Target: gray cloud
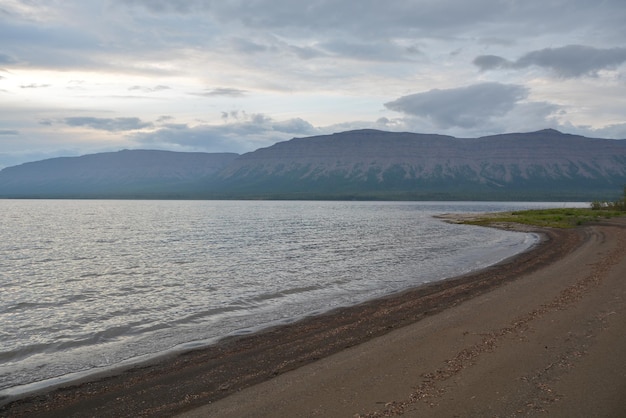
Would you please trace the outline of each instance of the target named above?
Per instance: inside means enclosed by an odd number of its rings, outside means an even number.
[[[12,136],[19,135],[19,131],[15,130],[0,130],[0,135],[5,136]]]
[[[154,87],[148,87],[135,85],[127,89],[130,91],[139,91],[143,92],[148,93],[156,92],[170,89],[170,87],[168,86],[162,85],[158,85]]]
[[[0,64],[12,64],[16,62],[17,62],[13,57],[3,53],[0,53]]]
[[[498,69],[518,69],[536,66],[550,69],[560,76],[568,78],[589,75],[595,76],[599,70],[615,68],[626,61],[626,48],[620,48],[600,49],[588,46],[578,45],[569,45],[564,47],[554,48],[548,48],[527,53],[515,61],[509,61],[504,58],[493,55],[479,56],[473,61],[482,71]]]
[[[178,149],[208,152],[233,152],[242,153],[250,150],[250,143],[253,141],[246,135],[234,134],[230,129],[208,125],[203,125],[192,127],[185,124],[169,124],[153,132],[139,133],[132,135],[131,139],[143,146],[173,149]],[[258,141],[258,137],[254,140]]]
[[[25,19],[5,19],[0,26],[0,39],[12,40],[3,54],[33,66],[72,68],[99,68],[115,67],[129,71],[170,73],[170,67],[132,66],[134,59],[169,61],[186,55],[184,51],[222,52],[243,55],[273,54],[285,58],[287,52],[301,59],[309,59],[328,56],[371,61],[389,61],[412,60],[416,49],[393,44],[392,40],[420,41],[424,39],[495,39],[505,33],[507,37],[526,36],[533,31],[563,33],[576,20],[592,27],[602,25],[602,32],[616,39],[624,39],[626,14],[618,0],[606,0],[601,7],[582,0],[572,0],[565,9],[561,0],[548,0],[541,2],[495,2],[488,0],[461,1],[457,0],[413,0],[386,2],[375,0],[361,0],[358,8],[349,0],[309,0],[306,5],[289,0],[256,0],[251,2],[207,0],[111,0],[105,8],[85,2],[67,8],[75,25],[49,19],[44,26]],[[121,59],[110,60],[111,55]],[[95,15],[99,21],[91,22]],[[613,13],[606,13],[613,6]]]
[[[214,89],[208,89],[202,92],[198,93],[191,93],[192,95],[208,97],[215,96],[221,96],[240,97],[244,96],[247,92],[247,91],[239,89],[233,88],[216,88]]]
[[[72,25],[61,24],[56,26],[52,24],[44,25],[38,22],[21,21],[17,19],[0,19],[0,39],[11,41],[5,44],[6,51],[0,59],[6,61],[5,64],[20,63],[24,65],[66,68],[90,66],[94,64],[92,60],[92,53],[102,47],[98,39],[90,31],[81,30]]]
[[[208,152],[246,152],[297,136],[313,135],[320,132],[309,123],[299,118],[282,121],[277,121],[263,114],[255,113],[251,114],[241,111],[232,111],[230,112],[223,112],[225,123],[221,125],[205,125],[191,126],[184,124],[169,124],[153,132],[138,133],[131,136],[135,141],[152,146],[169,147],[197,150]]]
[[[315,45],[295,45],[289,42],[283,41],[271,35],[263,37],[263,41],[258,39],[252,40],[239,37],[233,37],[225,44],[226,48],[230,48],[234,51],[248,56],[260,54],[272,54],[276,55],[285,54],[291,54],[296,56],[301,59],[307,60],[313,58],[326,57],[333,54],[323,49],[316,42]]]
[[[210,7],[212,1],[192,0],[187,1],[173,0],[172,1],[166,0],[152,0],[148,1],[140,0],[119,0],[119,2],[129,5],[142,5],[153,12],[158,13],[170,12],[185,13],[183,14],[194,12],[202,9],[205,7]],[[206,6],[202,6],[204,2]]]
[[[389,42],[347,42],[344,40],[334,40],[320,45],[321,48],[331,54],[353,59],[372,61],[385,61],[389,62],[398,61],[404,61],[419,52],[414,48],[404,48]]]
[[[473,60],[473,64],[479,67],[483,71],[498,69],[503,68],[508,68],[512,67],[513,63],[509,61],[502,57],[494,55],[482,55],[477,57]]]
[[[142,121],[138,118],[134,117],[106,118],[85,117],[69,117],[64,119],[64,123],[70,126],[77,127],[89,127],[93,129],[114,132],[138,130],[140,129],[152,127],[152,123]]]
[[[439,128],[459,127],[464,128],[472,128],[489,121],[492,117],[503,116],[515,107],[518,102],[526,98],[529,92],[524,86],[496,83],[482,83],[465,87],[441,90],[437,89],[401,97],[391,102],[385,103],[385,107],[391,110],[427,119]]]
[[[190,15],[203,14],[226,24],[238,23],[249,28],[270,30],[274,33],[308,34],[332,31],[337,35],[341,33],[356,34],[355,39],[367,39],[384,36],[450,38],[482,24],[487,30],[482,38],[492,38],[506,33],[508,37],[535,31],[544,33],[571,30],[572,22],[582,25],[595,25],[614,28],[623,34],[622,24],[626,13],[620,0],[606,0],[600,5],[584,0],[569,0],[565,6],[562,0],[547,0],[540,2],[510,2],[487,0],[460,1],[456,0],[418,0],[383,2],[376,0],[360,0],[357,8],[352,0],[308,0],[306,6],[291,0],[224,1],[214,0],[117,0],[122,4],[135,7],[141,6],[155,14],[173,13]],[[342,35],[334,38],[342,40]],[[606,14],[610,9],[614,13]]]
[[[328,54],[324,52],[317,48],[309,46],[303,47],[299,46],[289,45],[288,50],[294,54],[299,58],[305,60],[327,56]]]
[[[617,138],[621,139],[626,140],[626,123],[622,123],[618,124],[614,124],[608,125],[602,128],[593,130],[589,130],[589,133],[586,132],[582,134],[589,135],[590,132],[592,137],[593,135],[604,138]]]
[[[623,65],[621,55],[626,37],[626,9],[622,0],[545,0],[538,2],[479,0],[359,0],[309,0],[305,3],[289,0],[108,0],[104,2],[27,0],[4,2],[0,14],[0,74],[12,80],[0,80],[0,112],[13,123],[4,129],[19,129],[20,142],[7,135],[4,140],[24,148],[57,147],[74,139],[77,149],[92,146],[107,137],[87,129],[122,133],[119,138],[160,142],[166,147],[203,147],[212,140],[245,151],[293,136],[304,136],[320,132],[305,120],[332,125],[324,131],[376,127],[392,130],[441,131],[459,136],[541,128],[558,123],[587,123],[596,128],[613,123],[612,132],[619,132],[623,115],[620,102],[626,88],[622,74],[598,82],[572,83],[565,79]],[[546,102],[529,102],[528,91],[522,85],[524,67],[561,76],[547,83],[538,76],[533,84],[533,97],[543,97]],[[45,82],[64,89],[63,94],[40,101],[31,110],[19,105],[27,94],[41,92]],[[197,127],[189,122],[206,117],[201,112],[230,109],[235,99],[239,106],[265,113],[226,112],[222,122],[208,117]],[[48,128],[43,123],[66,124],[84,128],[62,131]],[[85,79],[85,83],[54,81],[53,73],[61,70],[68,80]],[[270,112],[298,115],[304,119],[274,120]],[[61,115],[100,115],[106,118],[59,119]],[[592,47],[543,48],[584,42]],[[192,94],[209,98],[199,107]],[[509,69],[500,73],[478,73],[477,68],[484,70]],[[166,85],[171,87],[171,100],[163,100]],[[558,94],[559,106],[549,103],[553,94]],[[116,114],[102,114],[104,108],[116,109]],[[503,84],[474,84],[487,80]],[[433,84],[444,90],[428,91]],[[381,114],[380,103],[389,102]],[[176,120],[158,117],[172,114]],[[471,87],[453,89],[462,83]],[[254,93],[263,91],[263,101]],[[423,92],[404,97],[405,92]],[[109,118],[130,115],[138,118]],[[75,112],[79,105],[85,113]]]
[[[50,84],[42,84],[30,83],[32,84],[24,85],[23,85],[18,86],[22,89],[32,89],[45,88],[50,87]]]
[[[563,107],[547,102],[531,102],[524,100],[515,104],[515,106],[504,114],[497,114],[485,119],[479,124],[469,127],[454,125],[443,126],[437,121],[430,118],[406,114],[401,117],[392,119],[383,117],[378,119],[374,125],[351,126],[343,124],[348,129],[359,129],[365,127],[390,131],[409,132],[431,132],[451,135],[459,137],[477,137],[507,132],[525,132],[550,128],[561,130],[565,132],[571,132],[571,129],[563,127],[558,118],[564,114]]]
[[[260,43],[252,41],[251,40],[239,37],[231,38],[230,45],[233,49],[240,52],[248,54],[251,54],[268,51],[269,47]]]
[[[285,121],[277,122],[273,122],[271,125],[273,130],[280,132],[287,133],[291,135],[307,135],[314,134],[318,131],[308,122],[300,118],[295,118]]]

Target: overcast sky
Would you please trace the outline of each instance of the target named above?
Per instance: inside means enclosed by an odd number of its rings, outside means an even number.
[[[243,153],[291,138],[363,128],[445,134],[466,137],[552,128],[593,137],[626,138],[626,9],[625,0],[238,0],[0,0],[0,168],[32,160],[130,148]]]

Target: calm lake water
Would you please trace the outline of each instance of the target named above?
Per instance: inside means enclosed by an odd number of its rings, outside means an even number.
[[[477,227],[451,225],[432,218],[436,213],[497,211],[521,208],[564,206],[546,203],[463,203],[198,201],[0,200],[0,396],[16,394],[150,356],[209,344],[227,335],[239,334],[282,323],[488,266],[534,245],[537,236]]]

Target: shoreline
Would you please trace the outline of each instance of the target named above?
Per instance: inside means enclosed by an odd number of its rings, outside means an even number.
[[[0,407],[0,414],[10,411],[12,415],[49,416],[56,414],[60,416],[79,412],[83,406],[90,408],[98,404],[98,399],[112,392],[143,391],[151,380],[194,379],[199,373],[188,370],[198,363],[222,368],[219,373],[213,373],[204,381],[211,381],[212,390],[191,388],[186,392],[181,391],[180,398],[165,408],[160,405],[152,405],[148,410],[140,408],[135,412],[161,415],[215,401],[239,390],[334,353],[384,334],[390,330],[412,323],[484,291],[502,281],[501,273],[484,283],[484,276],[494,276],[493,271],[503,269],[508,271],[518,269],[517,264],[528,265],[534,254],[556,239],[555,233],[533,228],[542,238],[530,249],[494,265],[473,273],[409,289],[353,306],[335,309],[317,316],[308,317],[293,323],[265,329],[254,334],[228,337],[208,347],[162,356],[137,365],[122,366],[96,373],[81,379],[10,397]],[[272,362],[254,371],[240,373],[246,363],[256,363],[258,358],[263,357],[263,348],[277,341],[292,345],[287,351],[271,353]],[[363,325],[359,317],[373,315],[377,324]],[[342,331],[344,336],[330,344],[324,340]],[[97,410],[112,412],[111,406],[104,402]],[[389,319],[381,322],[381,314],[387,315]],[[564,251],[560,248],[553,248],[552,252]],[[230,363],[232,367],[229,371],[226,363]],[[307,341],[311,336],[318,339]],[[199,390],[201,395],[192,395]],[[164,399],[157,397],[159,404]],[[255,358],[251,362],[245,357]],[[522,232],[529,232],[525,226]]]
[[[222,336],[210,338],[197,343],[191,342],[181,344],[158,352],[143,354],[139,356],[126,359],[119,362],[68,373],[63,375],[5,388],[0,390],[0,410],[4,405],[13,401],[36,396],[62,388],[100,379],[126,372],[127,370],[157,363],[193,351],[201,350],[221,343],[221,341],[235,337],[261,333],[288,324],[296,323],[313,316],[325,315],[341,309],[383,298],[392,297],[405,291],[414,289],[434,283],[481,271],[485,268],[499,264],[508,259],[530,250],[541,242],[542,237],[538,234],[525,233],[525,241],[519,244],[520,248],[515,249],[515,253],[501,254],[486,263],[478,263],[472,255],[466,258],[475,262],[473,266],[459,269],[438,275],[430,275],[432,282],[416,283],[416,278],[425,277],[429,275],[413,275],[413,282],[406,288],[388,289],[386,293],[380,293],[340,305],[336,303],[333,307],[314,310],[288,318],[284,317],[270,322],[234,330]],[[464,216],[460,214],[429,215],[429,217],[440,220],[446,223],[454,223],[453,219]],[[520,228],[518,232],[529,232]]]
[[[385,297],[346,308],[341,308],[290,324],[268,329],[254,334],[227,338],[213,346],[163,358],[137,366],[106,373],[97,379],[89,379],[49,391],[31,394],[0,407],[0,415],[23,416],[81,416],[87,411],[96,416],[169,416],[213,404],[220,405],[219,399],[226,401],[239,393],[262,383],[275,381],[306,365],[317,364],[319,360],[338,355],[352,348],[364,347],[370,342],[428,319],[436,318],[440,314],[498,289],[522,276],[545,269],[574,251],[589,240],[589,227],[570,230],[555,230],[532,228],[532,232],[539,233],[544,238],[531,249],[480,271],[407,290]],[[526,226],[523,232],[529,232]]]

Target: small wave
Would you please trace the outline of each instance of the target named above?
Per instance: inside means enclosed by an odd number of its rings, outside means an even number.
[[[127,325],[122,326],[118,326],[112,327],[102,331],[95,333],[92,337],[85,340],[79,345],[89,345],[93,343],[98,343],[115,339],[120,336],[128,334],[132,327]]]
[[[96,256],[75,256],[71,259],[74,261],[79,261],[92,260],[96,259]]]
[[[4,351],[0,352],[0,364],[14,362],[22,360],[31,356],[45,352],[50,346],[49,344],[43,344],[33,344],[20,347],[12,350]]]
[[[0,363],[5,363],[19,361],[38,354],[51,353],[55,353],[72,350],[80,347],[93,346],[106,342],[112,341],[122,336],[130,333],[131,326],[116,326],[87,336],[83,338],[74,337],[73,339],[67,339],[63,341],[58,341],[51,343],[42,343],[32,344],[6,351],[0,352]]]
[[[253,302],[263,302],[269,300],[281,298],[286,296],[304,293],[312,291],[318,290],[322,287],[319,285],[309,285],[311,286],[294,287],[296,288],[287,289],[275,292],[267,293],[260,294],[247,300]]]
[[[295,294],[304,293],[321,289],[323,287],[320,285],[312,285],[308,286],[298,287],[286,290],[279,292],[283,295],[288,295]]]
[[[14,305],[8,307],[2,313],[8,313],[20,311],[25,310],[32,310],[41,308],[54,307],[60,304],[57,302],[20,302]]]
[[[104,274],[92,272],[88,273],[84,273],[79,276],[81,278],[99,277],[104,276]]]
[[[159,330],[171,328],[171,325],[167,323],[155,323],[157,324],[141,327],[137,327],[129,332],[129,334],[140,334],[151,333]]]
[[[171,325],[178,324],[183,324],[196,322],[200,319],[218,316],[230,312],[244,310],[248,309],[248,307],[233,305],[235,306],[229,306],[211,309],[206,310],[199,312],[197,312],[174,321],[170,322]]]
[[[252,329],[248,328],[246,329],[242,329],[234,331],[229,335],[236,336],[240,336],[252,334],[255,331]]]
[[[66,299],[53,302],[20,302],[13,305],[9,305],[4,309],[0,309],[0,313],[11,313],[23,311],[31,311],[39,309],[45,309],[47,308],[56,309],[66,305],[82,301],[89,298],[83,294],[74,294],[72,295],[68,295]]]
[[[69,295],[65,301],[64,300],[65,303],[64,304],[81,301],[89,298],[84,294],[72,294],[74,295]]]
[[[263,293],[248,299],[247,299],[249,302],[256,303],[279,298],[283,297],[283,296],[282,292],[273,292],[269,293]]]
[[[32,261],[37,264],[41,264],[48,263],[52,262],[59,261],[59,259],[47,258],[43,258],[45,259],[37,260]]]

